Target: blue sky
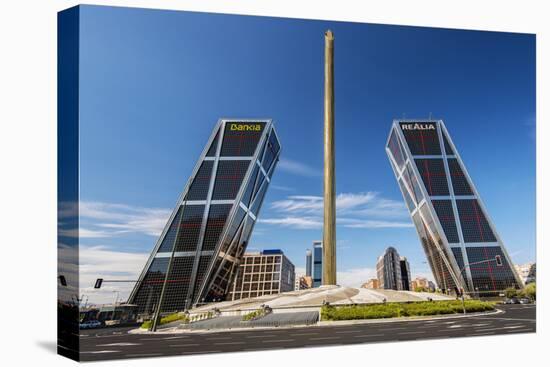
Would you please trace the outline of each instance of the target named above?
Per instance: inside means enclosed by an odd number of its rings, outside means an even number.
[[[413,275],[429,275],[428,267],[383,147],[393,118],[443,118],[514,262],[535,261],[535,35],[334,22],[84,6],[81,13],[80,88],[80,165],[83,262],[93,252],[110,255],[113,263],[99,265],[100,259],[90,260],[90,270],[130,277],[139,272],[192,170],[216,121],[221,117],[273,118],[284,149],[248,249],[282,248],[299,269],[305,266],[304,252],[321,234],[318,197],[322,194],[323,32],[330,27],[335,33],[336,166],[341,222],[337,227],[339,279],[344,283],[359,282],[373,273],[376,259],[389,244],[410,260]]]

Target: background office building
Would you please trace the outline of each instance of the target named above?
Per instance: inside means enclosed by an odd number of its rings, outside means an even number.
[[[295,267],[281,250],[265,250],[261,252],[251,253],[245,254],[240,264],[238,274],[235,280],[230,293],[227,297],[227,300],[236,300],[286,292],[293,291],[295,287]]]
[[[511,260],[482,201],[442,120],[417,121],[407,120],[395,120],[393,124],[387,141],[386,150],[392,167],[403,195],[438,287],[443,290],[453,292],[462,287],[467,293],[475,293],[481,296],[492,296],[500,294],[505,288],[512,287],[521,288],[521,281],[513,267]]]
[[[435,284],[427,279],[428,278],[421,277],[417,277],[411,281],[411,289],[412,291],[416,291],[418,289],[428,290],[432,290],[435,291]]]
[[[410,284],[411,280],[410,267],[409,263],[406,257],[401,257],[400,260],[400,268],[401,276],[402,290],[408,291],[412,290]]]
[[[294,290],[296,291],[301,290],[312,288],[313,282],[312,278],[313,277],[300,274],[295,274],[295,286]]]
[[[377,278],[370,278],[366,283],[362,284],[361,288],[372,289],[379,289],[379,282]]]
[[[402,290],[402,278],[401,273],[400,256],[394,247],[388,247],[378,259],[376,266],[378,280],[380,289]]]
[[[524,285],[527,284],[531,283],[536,281],[536,264],[534,263],[525,263],[527,264],[519,265],[515,265],[516,272],[517,272],[521,279]]]
[[[312,275],[312,251],[309,249],[307,249],[306,252],[306,276],[311,277]]]
[[[220,120],[213,131],[195,167],[191,176],[153,250],[136,285],[129,298],[129,303],[138,305],[138,313],[150,313],[157,308],[162,288],[166,284],[161,311],[166,312],[185,310],[199,303],[223,300],[228,292],[245,251],[280,153],[280,145],[271,120]]]
[[[323,254],[322,241],[314,241],[313,244],[313,276],[312,274],[313,280],[313,288],[316,288],[322,286],[323,263]]]

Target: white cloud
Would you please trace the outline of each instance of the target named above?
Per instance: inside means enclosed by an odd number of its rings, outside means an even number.
[[[159,208],[152,208],[136,207],[122,204],[82,201],[79,206],[80,218],[84,223],[80,230],[80,237],[91,238],[98,238],[115,236],[127,233],[139,233],[154,236],[158,236],[164,227],[171,213],[171,209]]]
[[[408,228],[413,227],[413,224],[409,222],[400,222],[377,220],[362,220],[343,218],[337,222],[342,222],[345,227],[350,228]]]
[[[277,169],[283,171],[297,175],[301,176],[310,177],[318,177],[322,175],[321,170],[316,169],[309,166],[303,163],[289,159],[281,158],[277,166]]]
[[[271,189],[282,191],[286,191],[288,192],[290,191],[294,191],[295,189],[291,187],[281,185],[271,184],[270,186],[270,190]]]
[[[103,246],[81,246],[79,250],[79,282],[81,295],[87,295],[89,303],[97,304],[112,303],[118,295],[120,301],[126,301],[135,284],[134,282],[122,283],[104,283],[102,287],[98,290],[93,288],[97,278],[102,278],[108,280],[137,280],[148,258],[149,253],[138,253],[115,251]]]
[[[261,223],[273,224],[278,225],[285,227],[288,227],[302,229],[314,229],[322,227],[322,221],[316,218],[294,217],[286,217],[284,218],[275,218],[261,219],[257,220]]]
[[[97,230],[81,227],[78,229],[59,229],[59,235],[63,237],[80,238],[101,238],[110,237],[114,235],[127,232],[128,231],[111,231]]]
[[[376,278],[376,270],[373,268],[355,268],[347,270],[341,271],[337,271],[337,283],[340,285],[350,287],[359,287],[369,279],[372,278]]]
[[[295,212],[308,213],[316,213],[322,211],[323,207],[323,201],[322,197],[318,196],[289,196],[287,199],[283,200],[276,201],[271,204],[271,207],[276,210],[282,212],[291,213]]]
[[[366,192],[364,193],[344,193],[338,194],[336,199],[337,219],[337,225],[349,228],[403,228],[412,227],[406,207],[402,202],[384,198],[375,192]],[[301,195],[292,195],[285,199],[276,201],[271,204],[271,207],[280,217],[261,219],[260,222],[300,229],[322,228],[323,198],[319,196]]]

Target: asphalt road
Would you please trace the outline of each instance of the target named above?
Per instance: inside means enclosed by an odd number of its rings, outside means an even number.
[[[313,346],[345,345],[363,343],[402,341],[495,335],[502,335],[531,332],[536,332],[536,305],[503,305],[498,307],[506,312],[492,315],[473,315],[461,318],[415,321],[396,321],[384,323],[358,324],[354,325],[297,327],[286,329],[279,329],[236,331],[184,334],[128,334],[129,328],[115,328],[92,330],[82,330],[81,337],[81,361],[89,361],[196,354],[306,347]]]

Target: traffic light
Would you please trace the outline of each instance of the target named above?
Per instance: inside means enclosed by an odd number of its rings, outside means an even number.
[[[58,277],[61,285],[63,286],[67,286],[67,284],[66,279],[64,275],[61,275]]]
[[[95,283],[94,288],[96,289],[100,289],[103,282],[103,278],[98,278]]]
[[[500,255],[496,255],[495,258],[497,266],[501,266],[503,265],[502,260]]]

